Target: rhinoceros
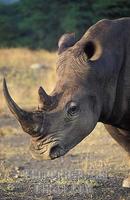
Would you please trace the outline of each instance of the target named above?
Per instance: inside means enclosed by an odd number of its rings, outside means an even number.
[[[39,108],[33,111],[26,111],[20,108],[14,101],[10,95],[7,86],[6,81],[3,82],[3,91],[9,108],[21,125],[24,131],[32,136],[30,149],[33,157],[39,159],[54,159],[64,155],[87,136],[92,132],[98,122],[102,122],[112,137],[130,154],[130,18],[123,18],[115,20],[109,20],[105,19],[98,22],[87,30],[80,40],[76,41],[74,32],[65,34],[59,39],[58,46],[58,55],[57,70],[58,80],[52,93],[49,96],[41,86],[38,91],[40,101]],[[130,187],[130,176],[122,182],[124,187]]]

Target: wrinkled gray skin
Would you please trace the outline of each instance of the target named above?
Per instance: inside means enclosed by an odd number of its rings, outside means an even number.
[[[124,18],[116,20],[102,20],[88,29],[88,30],[79,41],[75,42],[75,36],[73,33],[64,35],[60,38],[59,42],[57,70],[58,80],[54,90],[50,96],[41,88],[39,90],[40,103],[39,110],[32,112],[24,111],[17,106],[9,95],[5,80],[4,82],[4,92],[6,100],[10,109],[15,115],[22,126],[24,131],[32,135],[31,146],[31,152],[34,158],[41,159],[53,159],[63,155],[80,142],[84,138],[89,135],[99,121],[103,122],[110,133],[129,153],[130,151],[130,69],[130,18]]]

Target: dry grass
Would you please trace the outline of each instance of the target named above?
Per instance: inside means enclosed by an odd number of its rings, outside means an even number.
[[[10,49],[0,49],[0,66],[18,67],[19,68],[29,67],[31,64],[38,63],[44,64],[46,63],[50,63],[50,67],[52,65],[53,68],[56,58],[56,53],[51,53],[47,51],[43,50],[31,50],[23,48],[12,48]]]
[[[10,49],[0,49],[0,95],[2,96],[1,101],[1,105],[0,109],[1,111],[6,108],[5,107],[5,103],[2,92],[2,81],[3,77],[6,77],[10,91],[15,100],[23,106],[30,106],[32,107],[37,106],[38,102],[37,101],[38,96],[37,95],[37,91],[39,86],[42,85],[49,92],[53,89],[56,79],[56,72],[55,74],[56,62],[57,54],[55,53],[50,53],[44,50],[40,50],[34,51],[27,49],[19,49],[12,48]],[[35,68],[30,67],[34,64],[39,64],[43,66],[39,69]]]

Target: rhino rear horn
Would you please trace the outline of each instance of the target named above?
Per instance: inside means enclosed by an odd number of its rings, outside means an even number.
[[[51,96],[48,95],[42,87],[40,87],[38,91],[40,104],[39,106],[41,110],[42,109],[45,110],[50,107],[52,103],[52,99]]]
[[[58,50],[58,54],[60,54],[70,47],[71,47],[76,43],[75,34],[76,33],[67,33],[63,35],[62,35],[60,39],[59,40],[58,45],[59,49]]]

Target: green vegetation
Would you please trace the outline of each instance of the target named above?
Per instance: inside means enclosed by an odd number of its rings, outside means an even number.
[[[28,47],[33,49],[38,48],[43,48],[47,49],[52,50],[56,49],[57,45],[58,38],[65,32],[76,32],[77,36],[78,37],[85,32],[88,27],[97,21],[103,18],[108,18],[113,19],[121,17],[128,17],[130,12],[130,1],[126,0],[75,0],[54,0],[56,1],[48,0],[45,1],[41,0],[22,0],[13,4],[7,5],[0,3],[0,47],[17,47],[21,46]]]

